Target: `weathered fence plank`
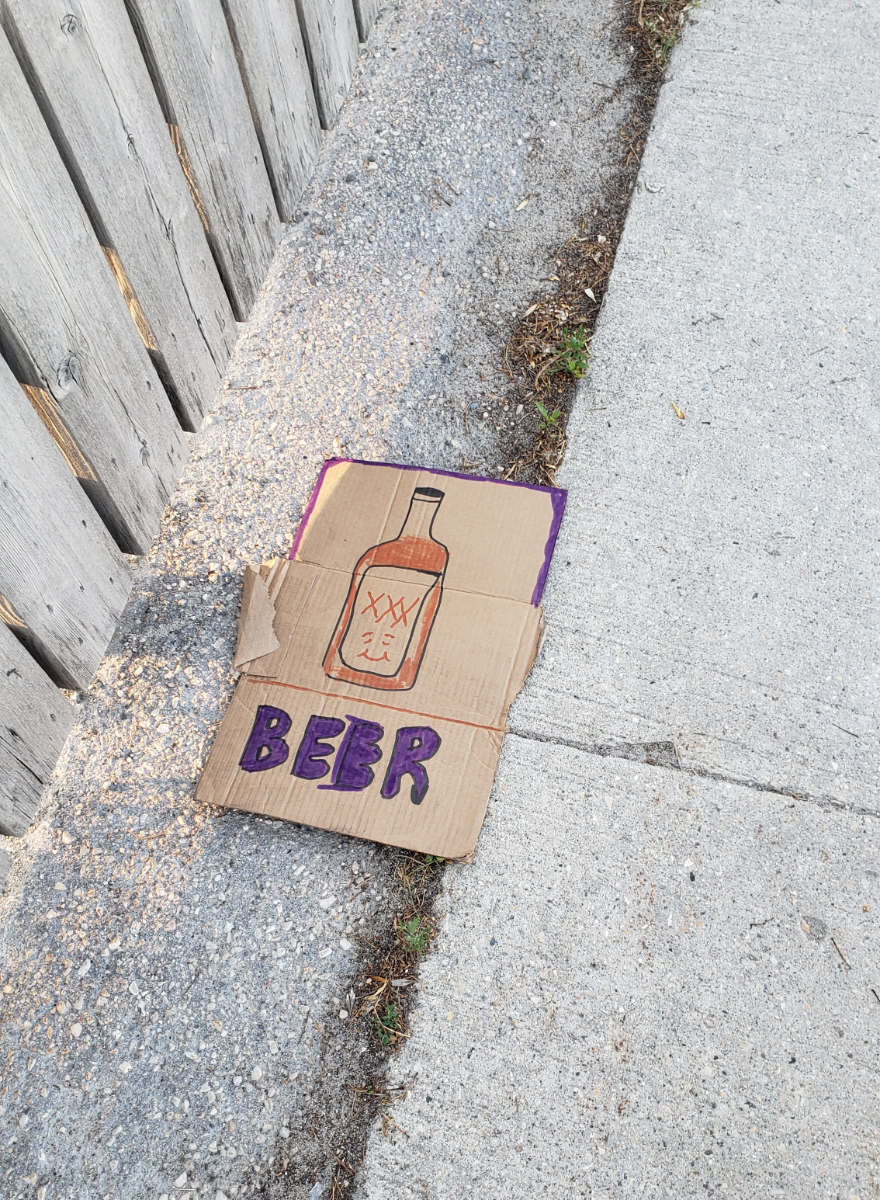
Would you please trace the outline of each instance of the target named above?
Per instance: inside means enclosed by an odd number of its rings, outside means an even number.
[[[353,0],[359,39],[361,43],[365,43],[381,7],[382,0]]]
[[[0,31],[0,347],[21,382],[42,393],[88,465],[90,495],[120,544],[127,550],[144,553],[152,541],[168,496],[184,465],[187,445],[168,400],[4,33]]]
[[[0,16],[39,105],[147,346],[185,427],[194,431],[217,387],[237,331],[229,305],[122,0],[70,0],[61,18],[54,0],[2,0]]]
[[[352,0],[295,0],[322,124],[325,129],[331,128],[345,99],[358,56],[358,34]]]
[[[42,789],[51,774],[73,720],[73,708],[5,625],[0,623],[0,764],[0,834],[17,837],[27,828],[39,802]],[[3,865],[0,861],[0,886],[3,881]]]
[[[285,222],[292,219],[301,195],[312,174],[320,139],[320,123],[295,6],[286,0],[221,0],[236,53],[279,214]]]
[[[265,276],[282,229],[220,0],[125,0],[156,90],[237,318],[244,321]]]
[[[0,620],[12,627],[49,673],[64,686],[82,688],[87,686],[112,635],[129,592],[130,580],[126,563],[64,461],[48,433],[4,362],[0,360],[0,542]]]

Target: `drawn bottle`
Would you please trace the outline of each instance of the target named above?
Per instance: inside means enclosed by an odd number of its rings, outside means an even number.
[[[441,599],[443,580],[448,560],[448,549],[432,537],[432,524],[445,493],[432,487],[415,488],[406,518],[397,538],[368,549],[355,566],[346,600],[324,658],[324,671],[329,677],[375,689],[404,691],[414,686]]]

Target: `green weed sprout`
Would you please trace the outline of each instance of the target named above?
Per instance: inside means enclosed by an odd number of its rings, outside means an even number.
[[[549,411],[542,401],[536,401],[535,406],[539,414],[539,423],[538,427],[540,431],[551,429],[558,423],[561,418],[562,414],[560,410]]]
[[[576,378],[582,377],[588,369],[589,363],[588,334],[582,326],[570,331],[564,327],[561,338],[556,348],[557,360],[551,369],[550,373],[568,372]]]
[[[395,1035],[399,1033],[402,1029],[400,1012],[393,1002],[387,1001],[381,1014],[373,1014],[373,1024],[378,1040],[383,1047],[389,1046]]]
[[[425,953],[431,940],[431,926],[419,916],[415,916],[400,923],[397,930],[398,941],[403,950],[409,954],[418,957]]]

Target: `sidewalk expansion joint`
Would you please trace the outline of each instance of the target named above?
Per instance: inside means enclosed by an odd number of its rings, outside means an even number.
[[[827,811],[840,811],[853,815],[880,818],[880,811],[826,794],[810,793],[791,786],[777,785],[713,770],[700,764],[683,763],[674,741],[604,744],[591,743],[511,729],[510,734],[523,740],[562,746],[601,757],[610,757],[676,771],[692,776],[789,798],[796,801],[814,804]]]

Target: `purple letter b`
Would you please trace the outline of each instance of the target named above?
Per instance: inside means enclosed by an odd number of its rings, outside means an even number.
[[[398,794],[402,777],[408,773],[414,780],[409,794],[412,803],[419,805],[426,795],[429,784],[428,773],[421,764],[434,756],[441,744],[441,737],[431,727],[404,727],[397,731],[393,751],[381,792],[382,798],[392,798]]]
[[[289,751],[284,735],[289,731],[292,722],[290,716],[281,709],[267,705],[259,705],[252,729],[240,761],[241,769],[250,772],[266,770],[278,766],[286,761]]]

